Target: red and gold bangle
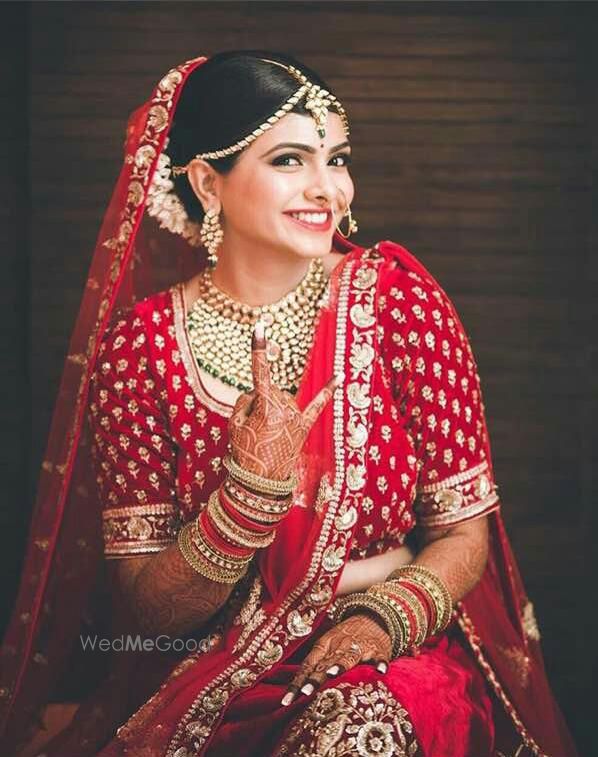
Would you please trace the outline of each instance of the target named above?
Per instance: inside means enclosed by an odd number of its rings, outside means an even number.
[[[392,658],[396,657],[403,653],[406,647],[405,629],[399,621],[397,614],[386,599],[375,594],[361,593],[357,593],[344,596],[335,601],[335,621],[339,622],[349,615],[361,612],[372,613],[381,620],[390,637],[392,646]]]
[[[418,584],[410,581],[405,578],[398,583],[411,591],[419,600],[425,611],[427,623],[427,635],[432,635],[431,631],[439,624],[438,609],[439,609],[432,599],[429,593]]]
[[[267,547],[274,541],[276,534],[274,530],[271,530],[264,535],[258,534],[240,526],[223,510],[217,491],[210,496],[207,511],[208,518],[212,521],[213,525],[220,534],[234,546],[238,546],[251,549],[255,549]]]
[[[205,509],[196,520],[196,535],[218,555],[224,559],[236,561],[242,561],[251,557],[256,549],[243,547],[229,543],[218,531],[209,517]]]
[[[394,612],[403,630],[403,647],[400,652],[403,653],[413,645],[413,639],[415,634],[415,630],[410,613],[404,602],[394,598],[385,593],[384,595],[372,595],[375,596],[380,596]]]
[[[386,588],[393,591],[402,588],[408,590],[413,595],[425,617],[426,634],[429,635],[430,629],[434,628],[437,621],[437,609],[429,593],[418,584],[411,581],[403,577],[400,581],[396,579],[388,580],[382,584],[376,586]]]
[[[284,480],[269,479],[247,470],[238,464],[231,455],[226,455],[223,460],[223,464],[233,479],[254,491],[267,496],[283,496],[290,495],[296,487],[298,482],[295,474]]]
[[[280,523],[284,516],[279,514],[271,514],[258,511],[246,506],[237,500],[231,497],[230,499],[234,504],[235,509],[241,514],[255,523],[263,524],[263,526],[272,528]],[[228,490],[226,493],[227,497],[229,496]]]
[[[436,622],[431,633],[433,635],[447,627],[452,616],[453,606],[451,596],[444,582],[432,571],[424,566],[412,563],[404,566],[392,572],[388,578],[398,580],[407,579],[411,583],[415,583],[429,594],[436,610]]]
[[[434,601],[429,592],[416,582],[403,577],[400,581],[394,580],[390,582],[393,586],[401,586],[407,589],[417,596],[420,602],[425,609],[427,619],[428,635],[433,635],[434,629],[438,627],[440,619],[438,613],[440,609]]]
[[[268,535],[279,521],[274,524],[265,524],[258,522],[242,513],[239,509],[236,502],[232,498],[228,496],[222,486],[218,491],[218,496],[220,505],[227,515],[236,522],[239,526],[259,535]]]
[[[405,587],[390,585],[392,586],[382,584],[371,588],[373,592],[380,594],[384,596],[388,596],[397,601],[403,603],[411,617],[412,625],[412,635],[408,644],[418,647],[426,640],[428,629],[428,622],[426,610],[422,604],[418,596]]]
[[[198,548],[193,538],[193,532],[196,525],[192,522],[185,525],[179,532],[177,539],[178,546],[182,556],[194,571],[208,579],[219,583],[232,584],[237,583],[240,578],[247,572],[248,563],[230,568],[224,567],[205,557]]]
[[[225,481],[225,488],[228,494],[236,500],[245,505],[260,512],[276,515],[283,516],[287,513],[292,504],[292,500],[290,496],[286,496],[281,499],[276,499],[258,495],[249,490],[229,477]]]

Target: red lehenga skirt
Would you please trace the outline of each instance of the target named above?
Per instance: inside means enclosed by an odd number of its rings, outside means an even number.
[[[362,664],[328,681],[309,697],[302,695],[289,707],[281,707],[280,701],[303,658],[314,642],[312,638],[275,671],[236,699],[229,707],[206,752],[209,757],[314,756],[365,755],[375,757],[395,755],[449,757],[481,757],[493,755],[495,732],[492,697],[481,672],[464,645],[460,632],[454,627],[424,645],[416,657],[405,656],[392,661],[386,674],[381,674],[371,665]]]

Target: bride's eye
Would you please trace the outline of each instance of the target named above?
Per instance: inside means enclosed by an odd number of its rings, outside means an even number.
[[[352,162],[352,157],[350,153],[340,153],[331,158],[331,162],[337,167],[348,167]],[[339,161],[341,162],[334,162]]]
[[[277,157],[272,161],[272,165],[281,166],[295,166],[301,164],[301,159],[298,155],[294,154],[285,154]]]

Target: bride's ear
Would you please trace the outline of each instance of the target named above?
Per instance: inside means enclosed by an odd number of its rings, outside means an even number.
[[[193,159],[188,166],[187,174],[189,182],[193,190],[204,209],[204,211],[214,206],[215,200],[219,200],[217,185],[217,179],[218,175],[214,168],[205,161],[200,159]]]

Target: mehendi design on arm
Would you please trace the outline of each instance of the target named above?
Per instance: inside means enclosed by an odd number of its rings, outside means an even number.
[[[462,524],[458,524],[449,529],[427,529],[423,534],[424,546],[413,561],[434,571],[443,581],[447,587],[454,602],[459,601],[479,582],[485,568],[488,551],[488,526],[486,516]]]
[[[198,574],[186,563],[176,543],[150,558],[141,570],[134,576],[127,576],[128,568],[126,564],[119,567],[119,578],[122,593],[130,603],[133,620],[144,633],[184,634],[198,628],[208,621],[225,604],[235,586],[215,582]]]

